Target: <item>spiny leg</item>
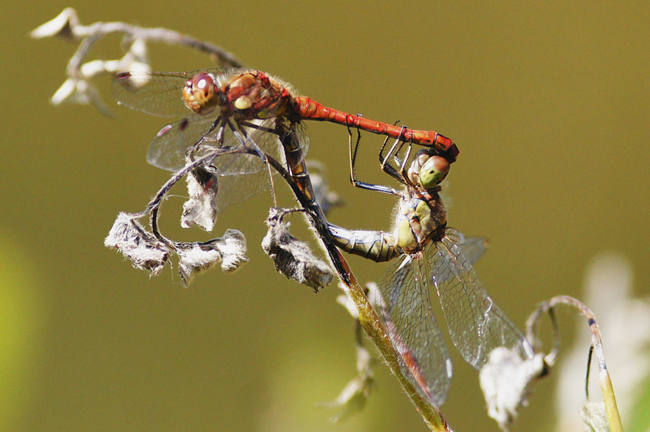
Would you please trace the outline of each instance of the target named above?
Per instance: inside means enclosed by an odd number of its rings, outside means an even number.
[[[252,148],[255,152],[262,160],[268,172],[272,197],[273,197],[274,207],[277,207],[277,199],[274,186],[273,173],[267,157],[266,155],[252,139],[251,140],[242,125],[236,124],[236,128],[229,119],[227,123],[229,127],[240,142],[242,146]]]
[[[400,176],[404,179],[405,183],[412,187],[416,187],[416,186],[413,182],[408,175],[406,167],[406,165],[410,157],[411,152],[413,146],[412,141],[409,141],[407,150],[402,162],[400,166]]]
[[[224,138],[224,125],[226,120],[223,116],[219,116],[213,123],[209,130],[203,134],[199,140],[195,143],[187,148],[185,152],[186,162],[190,162],[195,160],[195,156],[196,152],[202,149],[203,144],[213,142],[217,142],[219,147],[223,146]],[[217,137],[215,138],[207,137],[216,129],[217,131]]]
[[[399,173],[388,161],[390,154],[384,157],[383,153],[387,143],[390,138],[387,136],[384,140],[381,148],[379,154],[379,160],[381,169],[387,174],[399,181],[400,183],[404,183]],[[393,151],[394,145],[391,148],[391,152]]]
[[[409,148],[403,161],[398,155],[406,142],[402,139],[402,132],[408,128],[402,127],[399,135],[391,147],[388,153],[384,156],[383,153],[389,138],[387,137],[384,141],[379,154],[379,158],[382,170],[404,184],[411,184],[404,174],[405,172],[404,167],[409,158],[411,149]],[[389,163],[391,156],[395,163],[400,166],[399,170]],[[413,145],[409,141],[409,146]]]
[[[359,129],[357,129],[357,137],[356,142],[353,147],[352,140],[352,133],[348,125],[349,141],[350,171],[350,178],[351,182],[354,186],[362,189],[371,190],[388,194],[399,195],[399,192],[385,185],[377,185],[358,181],[355,174],[356,158],[361,138],[361,135]],[[397,174],[396,180],[402,181]]]

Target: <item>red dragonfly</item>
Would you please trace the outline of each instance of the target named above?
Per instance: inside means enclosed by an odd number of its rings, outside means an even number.
[[[260,71],[245,69],[210,69],[196,72],[163,73],[126,72],[118,75],[114,81],[113,94],[120,104],[153,115],[167,117],[183,117],[180,121],[163,127],[150,144],[147,157],[149,163],[159,168],[174,171],[218,148],[237,148],[244,145],[255,150],[257,154],[222,155],[211,162],[220,177],[217,198],[217,211],[227,206],[268,188],[269,180],[264,159],[265,155],[283,163],[294,177],[306,176],[304,157],[309,145],[308,137],[302,125],[302,120],[328,121],[393,138],[398,142],[424,145],[453,163],[459,152],[453,141],[434,131],[414,130],[371,120],[326,107],[308,97],[298,95],[290,84]],[[307,178],[297,182],[305,186]]]

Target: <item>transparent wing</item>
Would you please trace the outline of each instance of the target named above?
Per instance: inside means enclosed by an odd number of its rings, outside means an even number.
[[[452,368],[447,349],[432,311],[429,291],[430,269],[428,260],[417,254],[401,257],[391,266],[379,288],[382,303],[378,308],[393,344],[398,352],[398,358],[401,370],[422,396],[439,406],[446,400],[452,374]]]
[[[432,274],[431,279],[437,290],[452,341],[464,359],[479,371],[488,360],[489,354],[496,348],[503,347],[513,350],[524,360],[533,359],[534,353],[532,348],[516,325],[501,311],[487,293],[468,259],[455,239],[463,235],[452,229],[447,229],[447,234],[441,241],[427,245],[427,256],[431,261],[431,268],[436,269]]]
[[[472,265],[482,257],[488,247],[488,243],[486,239],[481,237],[467,237],[455,230],[451,229],[446,229],[446,236],[454,243],[458,246],[469,264]],[[437,281],[440,283],[444,281],[443,277],[452,276],[452,272],[446,272],[440,267],[446,264],[444,260],[434,260],[432,270],[432,274],[438,275]]]
[[[460,249],[463,254],[466,258],[469,264],[472,265],[478,261],[483,255],[486,251],[488,247],[488,243],[486,239],[482,237],[466,237],[459,233],[461,237],[455,242]]]
[[[218,109],[206,114],[197,115],[186,107],[182,98],[182,90],[186,81],[200,72],[209,72],[214,74],[218,85],[226,86],[235,77],[249,70],[243,69],[210,69],[201,71],[156,73],[135,72],[118,75],[113,84],[113,95],[121,104],[152,115],[163,116],[185,116],[182,120],[162,128],[150,144],[146,158],[150,164],[166,170],[177,171],[184,167],[189,160],[195,160],[219,149],[227,150],[211,162],[217,172],[219,189],[215,199],[219,211],[254,194],[269,189],[269,171],[262,157],[264,153],[286,166],[286,160],[281,142],[275,131],[278,120],[274,113],[267,112],[265,120],[238,121],[233,117],[222,118]],[[310,141],[299,123],[291,129],[293,142],[301,148],[304,156]],[[255,149],[255,154],[231,152],[243,148]]]
[[[270,189],[270,180],[269,173],[265,168],[255,173],[247,175],[234,175],[218,176],[218,190],[215,199],[216,209],[218,213],[222,211],[229,206],[245,200],[252,196]]]
[[[269,189],[270,179],[269,169],[261,157],[249,154],[224,155],[223,160],[217,160],[213,163],[217,168],[217,172],[222,172],[219,176],[219,189],[216,199],[217,210],[220,211],[229,205],[234,204],[262,191]],[[266,155],[274,159],[287,168],[287,162],[285,153],[279,136],[267,130],[275,127],[275,118],[249,122],[250,126],[241,126],[248,138],[247,143],[253,143]],[[302,152],[303,161],[308,150],[309,144],[309,138],[302,124],[298,124],[291,130],[293,143],[299,146]],[[228,138],[227,143],[233,143],[237,138]],[[272,169],[270,171],[274,176],[278,173]]]
[[[222,132],[214,131],[206,135],[192,154],[194,159],[201,157],[219,148],[231,151],[220,155],[213,160],[212,165],[216,168],[218,189],[215,200],[217,211],[221,211],[230,205],[240,202],[253,195],[269,189],[271,174],[276,174],[275,170],[269,168],[262,157],[261,153],[274,159],[286,167],[286,157],[279,135],[269,131],[275,128],[275,118],[247,122],[247,126],[240,126],[239,131],[234,132],[224,126]],[[308,148],[309,139],[304,130],[298,124],[292,131],[294,142],[300,146],[304,153]],[[259,153],[252,154],[244,153],[237,153],[237,150],[246,147],[255,148]],[[222,146],[215,137],[223,133],[224,138]]]
[[[192,111],[185,106],[182,96],[182,90],[186,81],[200,72],[210,72],[217,74],[233,71],[228,69],[209,69],[200,71],[176,72],[129,72],[120,74],[114,79],[112,88],[114,98],[121,104],[133,109],[141,111],[151,115],[163,117],[181,117],[190,115]]]
[[[147,154],[147,160],[150,164],[159,168],[171,171],[177,171],[185,165],[185,155],[188,148],[194,145],[209,131],[216,119],[215,117],[203,117],[193,116],[163,127],[152,141],[149,146]]]

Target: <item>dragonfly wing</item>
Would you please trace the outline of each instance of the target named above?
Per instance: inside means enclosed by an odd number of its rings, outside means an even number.
[[[278,127],[278,121],[282,121],[276,117],[269,117],[271,118],[252,120],[241,123],[240,128],[245,136],[248,137],[247,144],[253,145],[266,154],[282,164],[288,170],[285,151],[291,151],[300,147],[303,159],[306,155],[309,148],[309,137],[303,123],[298,123],[292,124],[290,128]],[[291,148],[285,149],[283,147],[281,136],[290,137],[292,142],[286,144]]]
[[[215,199],[216,211],[220,212],[229,206],[245,200],[252,196],[269,189],[270,185],[269,172],[266,170],[261,170],[257,172],[247,175],[234,175],[218,176],[218,190]]]
[[[166,117],[183,117],[193,112],[186,107],[182,95],[182,90],[187,80],[200,72],[209,72],[216,75],[236,71],[232,69],[207,69],[202,70],[183,72],[129,72],[118,74],[113,82],[112,89],[114,98],[121,104],[133,109],[155,116]]]
[[[251,196],[269,189],[271,174],[275,174],[274,170],[268,168],[261,153],[273,158],[284,164],[285,160],[278,135],[269,131],[274,129],[275,118],[250,122],[250,126],[241,126],[239,130],[235,131],[224,126],[222,131],[217,130],[210,132],[203,137],[193,153],[194,160],[222,148],[224,152],[213,159],[211,165],[216,169],[218,186],[215,202],[218,213],[232,204],[240,202]],[[250,153],[238,151],[246,147],[252,148],[260,152]],[[223,138],[219,139],[222,134]]]
[[[448,233],[441,241],[433,243],[426,248],[434,251],[427,256],[432,260],[431,265],[437,271],[431,274],[431,279],[437,291],[452,341],[464,359],[479,371],[487,361],[490,354],[494,349],[502,347],[513,350],[524,360],[531,359],[534,355],[532,347],[518,328],[499,308],[494,301],[490,298],[469,261],[458,244],[454,240],[459,233],[449,228]]]
[[[188,115],[191,111],[185,106],[182,96],[182,90],[186,81],[195,74],[191,72],[168,73],[160,72],[149,73],[145,72],[128,72],[119,75],[114,79],[112,88],[114,98],[122,105],[151,115],[165,117],[179,117]]]
[[[171,171],[176,171],[182,168],[186,163],[185,155],[188,148],[198,142],[210,129],[216,118],[195,116],[186,118],[182,120],[164,127],[160,130],[150,144],[147,153],[147,160],[150,164],[159,168]]]
[[[258,155],[250,154],[226,154],[215,159],[213,163],[219,174],[219,190],[217,194],[216,201],[218,211],[258,193],[269,189],[270,183],[270,175],[268,167]],[[246,146],[254,146],[267,156],[274,159],[287,168],[287,162],[284,150],[279,136],[271,131],[276,129],[276,118],[268,118],[270,119],[249,121],[247,126],[240,126]],[[308,135],[299,123],[292,131],[292,138],[301,149],[304,156],[308,148],[309,142]],[[237,137],[233,136],[226,139],[227,144],[231,144],[233,149],[241,143]],[[277,174],[276,170],[270,169],[273,175]]]
[[[416,254],[412,256],[407,255],[400,258],[390,268],[385,279],[380,285],[381,303],[378,308],[393,344],[398,353],[398,358],[401,370],[422,396],[431,401],[434,405],[439,406],[446,400],[452,374],[452,368],[447,349],[432,311],[429,292],[430,269],[428,260]]]
[[[295,123],[293,129],[294,135],[294,139],[297,140],[302,152],[304,158],[305,157],[309,149],[310,142],[309,137],[306,126],[305,126],[304,122],[300,122],[296,124]]]
[[[451,229],[446,229],[446,235],[451,241],[457,245],[465,257],[468,263],[472,265],[480,259],[487,249],[488,243],[486,239],[481,237],[467,237],[455,230]],[[444,265],[445,261],[441,260],[434,260],[433,263],[432,274],[438,275],[437,282],[440,283],[444,281],[443,278],[447,276],[451,276],[451,272],[445,272],[441,267]]]

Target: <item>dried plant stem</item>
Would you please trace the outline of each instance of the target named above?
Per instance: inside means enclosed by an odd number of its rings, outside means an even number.
[[[350,283],[345,285],[347,294],[352,298],[358,310],[359,316],[359,321],[369,337],[373,342],[391,371],[396,377],[429,428],[433,431],[453,431],[447,422],[439,408],[435,406],[421,396],[409,381],[403,374],[399,366],[396,353],[383,325],[368,300],[363,289],[358,283],[351,271],[349,273]]]
[[[211,43],[200,41],[190,36],[186,35],[164,28],[144,28],[121,22],[115,22],[105,23],[100,22],[87,26],[77,25],[72,33],[76,39],[84,38],[91,36],[94,38],[100,38],[112,33],[123,33],[133,39],[140,39],[148,41],[165,43],[172,45],[178,45],[204,53],[212,57],[216,63],[220,64],[226,67],[241,67],[242,65],[234,55]],[[70,64],[79,64],[88,51],[94,41],[88,39],[87,47],[82,43],[76,53],[72,58]]]
[[[359,321],[368,336],[375,345],[391,371],[396,377],[427,425],[432,431],[441,432],[453,432],[439,408],[435,406],[421,396],[401,371],[393,345],[381,321],[369,301],[364,290],[359,284],[341,252],[331,243],[324,218],[318,207],[314,208],[314,201],[309,199],[295,180],[284,168],[280,163],[267,156],[269,162],[277,172],[281,174],[285,180],[291,187],[296,197],[306,211],[325,246],[333,265],[345,287],[346,292],[356,305],[359,316]]]
[[[72,8],[66,8],[57,17],[33,32],[32,37],[42,37],[38,30],[44,28],[47,24],[58,22],[62,23],[59,33],[60,36],[70,38],[76,41],[81,41],[77,50],[69,61],[67,70],[70,77],[76,76],[85,58],[96,41],[107,35],[115,33],[121,33],[125,35],[125,43],[138,39],[144,41],[158,42],[190,48],[209,55],[216,63],[226,67],[241,67],[242,65],[234,55],[213,44],[164,28],[145,28],[122,22],[98,22],[85,26],[80,23],[76,11]]]
[[[623,432],[622,424],[611,380],[606,364],[600,331],[594,314],[584,303],[570,296],[556,296],[547,301],[542,303],[538,308],[529,318],[527,322],[527,328],[530,341],[537,332],[538,327],[541,316],[546,313],[550,314],[553,321],[552,311],[555,306],[562,304],[571,306],[579,310],[587,320],[591,333],[590,360],[592,352],[594,353],[599,370],[599,381],[604,402],[610,429],[613,432]],[[588,399],[588,381],[585,386]],[[559,342],[556,340],[554,351],[555,351]],[[589,364],[587,370],[587,382],[589,374]]]
[[[259,156],[258,150],[247,147],[233,149],[227,148],[218,148],[210,152],[196,160],[191,162],[176,172],[167,180],[150,201],[142,212],[136,214],[140,217],[150,213],[152,232],[157,238],[168,246],[173,247],[174,242],[163,236],[160,232],[158,223],[160,206],[165,197],[176,183],[186,176],[193,170],[200,166],[207,165],[218,156],[228,154],[251,154]],[[269,155],[265,155],[266,158],[271,159]]]

